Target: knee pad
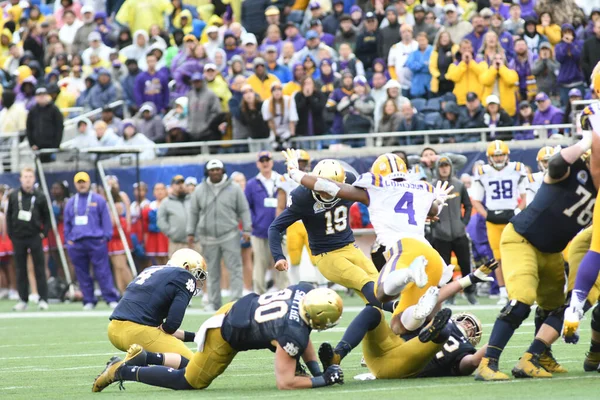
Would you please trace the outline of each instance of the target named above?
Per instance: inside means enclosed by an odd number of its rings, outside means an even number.
[[[594,331],[599,332],[600,332],[600,306],[597,305],[592,312],[591,327]]]
[[[371,281],[367,283],[361,288],[361,292],[369,304],[381,308],[382,306],[381,302],[377,299],[375,292],[375,283]]]
[[[563,306],[556,309],[550,311],[546,311],[547,316],[544,321],[544,323],[554,328],[557,332],[561,332],[562,327],[564,318],[564,312],[567,306]]]
[[[356,318],[356,319],[360,318],[361,323],[368,327],[368,331],[374,329],[378,326],[381,321],[382,315],[380,309],[369,304],[365,306],[365,307]]]
[[[498,318],[509,323],[513,329],[517,329],[525,319],[527,319],[529,315],[531,310],[531,306],[516,300],[512,300],[502,309]]]
[[[549,314],[550,313],[540,307],[537,307],[535,313],[535,318],[534,322],[535,326],[535,334],[538,334],[537,333]]]

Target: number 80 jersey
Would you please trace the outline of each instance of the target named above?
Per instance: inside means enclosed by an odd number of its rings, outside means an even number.
[[[483,202],[485,198],[485,205],[488,210],[496,211],[503,210],[514,210],[518,205],[518,201],[521,194],[525,193],[526,171],[523,165],[519,162],[509,162],[502,170],[498,170],[490,165],[484,165],[479,167],[476,171],[472,194],[473,200]]]
[[[435,199],[434,189],[430,183],[419,181],[413,183],[405,182],[397,182],[376,174],[366,173],[359,176],[354,186],[367,190],[370,201],[368,208],[371,222],[377,235],[377,242],[391,249],[399,240],[409,237],[427,242],[424,236],[425,223],[432,204]]]

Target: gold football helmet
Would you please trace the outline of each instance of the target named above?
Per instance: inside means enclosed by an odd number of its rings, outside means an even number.
[[[204,258],[197,252],[188,248],[184,248],[174,252],[167,264],[173,267],[177,267],[185,269],[191,273],[199,284],[194,295],[198,294],[203,284],[207,277],[207,267]]]
[[[547,168],[549,159],[555,154],[555,148],[551,146],[544,146],[538,151],[536,159],[538,164],[538,167],[540,171],[545,172]]]
[[[468,313],[460,313],[453,316],[452,315],[452,319],[456,324],[461,331],[465,336],[471,345],[476,346],[478,345],[481,339],[482,335],[482,325],[480,321],[474,314]]]
[[[339,161],[331,159],[323,159],[314,168],[311,175],[332,180],[340,183],[344,183],[346,178],[345,170]],[[329,207],[337,203],[340,200],[335,198],[313,191],[313,198],[327,207]]]
[[[488,163],[496,169],[500,170],[506,166],[509,160],[510,149],[506,143],[500,140],[496,140],[488,145],[486,153],[488,159]]]
[[[321,330],[325,330],[334,327],[338,323],[343,311],[343,302],[340,296],[334,290],[326,288],[317,288],[308,292],[302,300],[300,304],[300,312],[302,317],[312,329]]]
[[[306,150],[299,149],[297,151],[299,167],[301,170],[305,172],[309,172],[311,168],[311,159],[309,154]]]
[[[408,174],[408,170],[406,165],[404,161],[398,156],[389,152],[378,157],[372,165],[371,169],[371,173],[378,174],[393,180],[407,180]]]

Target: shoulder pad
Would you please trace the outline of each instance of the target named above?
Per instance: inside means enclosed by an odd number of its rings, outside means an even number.
[[[377,187],[381,187],[382,180],[385,179],[381,175],[372,173],[368,171],[367,173],[361,174],[352,185],[357,187],[364,188]]]

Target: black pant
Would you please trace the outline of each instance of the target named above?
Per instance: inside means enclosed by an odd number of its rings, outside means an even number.
[[[378,249],[376,251],[372,251],[371,254],[371,258],[378,272],[381,272],[382,269],[385,265],[387,261],[386,260],[384,254],[386,250],[386,246],[380,245]]]
[[[27,271],[27,264],[28,250],[30,250],[33,261],[35,274],[40,300],[48,301],[48,293],[45,266],[45,262],[41,237],[37,235],[33,237],[24,239],[20,238],[12,238],[13,247],[16,271],[16,277],[19,296],[22,301],[27,302],[29,294],[29,285]]]
[[[446,264],[450,264],[452,251],[454,251],[463,276],[467,276],[471,271],[471,257],[468,237],[466,235],[450,241],[443,241],[435,238],[432,243],[434,248],[436,249],[446,263]],[[465,292],[470,292],[474,290],[475,286],[471,286],[465,289]]]

